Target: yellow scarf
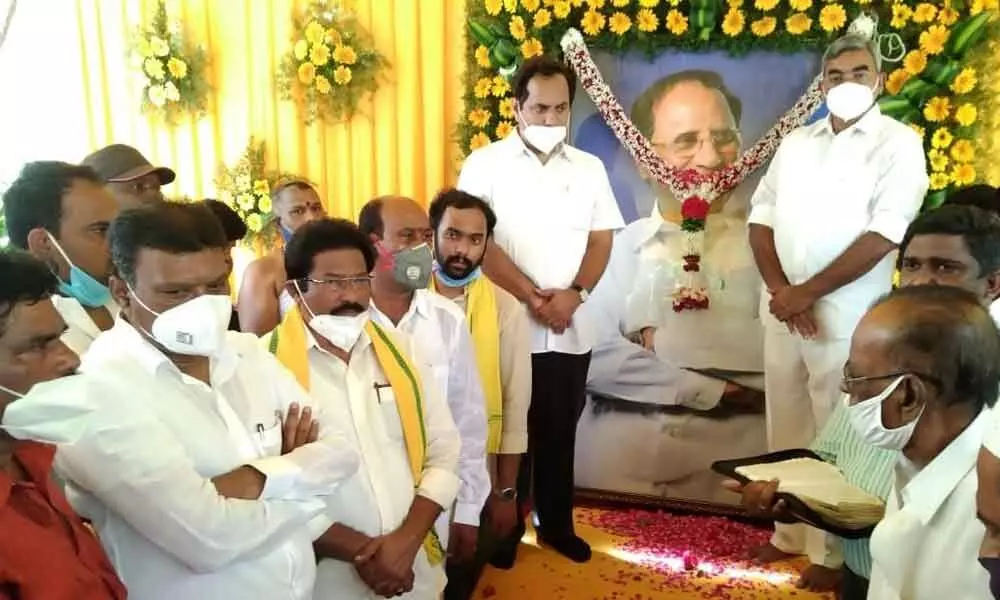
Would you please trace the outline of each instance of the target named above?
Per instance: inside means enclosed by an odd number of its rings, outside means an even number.
[[[467,298],[466,313],[475,350],[478,369],[485,397],[488,429],[487,452],[494,454],[499,452],[502,438],[503,420],[503,402],[500,370],[499,321],[496,299],[496,293],[490,280],[482,275],[466,286]],[[430,285],[431,291],[436,291],[436,278],[432,276]]]
[[[423,470],[427,444],[422,401],[422,389],[419,375],[404,353],[400,351],[389,333],[369,320],[365,326],[378,362],[392,389],[395,397],[414,484],[419,485]],[[270,345],[271,352],[287,367],[306,390],[310,390],[310,375],[306,329],[296,303],[272,334]],[[433,526],[422,543],[431,566],[440,564],[444,558],[444,550]]]

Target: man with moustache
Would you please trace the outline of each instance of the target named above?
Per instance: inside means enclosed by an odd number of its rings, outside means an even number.
[[[106,236],[110,223],[120,211],[117,204],[92,168],[53,161],[27,163],[17,178],[5,192],[3,198],[5,220],[11,245],[28,251],[48,266],[59,279],[58,290],[51,300],[67,325],[62,341],[76,354],[82,355],[101,332],[110,329],[118,312],[118,306],[113,301],[107,284],[112,268]]]
[[[516,525],[519,508],[516,488],[521,458],[527,449],[527,418],[531,392],[530,332],[526,312],[517,300],[480,272],[487,241],[493,234],[497,217],[483,200],[453,188],[439,193],[429,207],[429,220],[434,233],[435,262],[431,288],[443,297],[450,299],[465,312],[472,336],[480,377],[483,383],[488,427],[487,448],[492,490],[482,514],[485,525],[479,528],[479,550],[474,560],[449,560],[445,600],[463,600],[471,597],[485,561],[490,560],[495,541],[509,536]]]
[[[875,100],[883,87],[882,59],[876,42],[864,36],[849,34],[834,41],[823,54],[821,87],[831,116],[791,132],[782,141],[752,199],[748,238],[764,285],[760,305],[763,324],[767,430],[770,451],[806,447],[824,425],[841,395],[839,384],[852,333],[868,305],[891,288],[897,246],[920,207],[929,184],[922,141],[908,126],[881,114]],[[770,561],[805,551],[803,528],[783,527],[755,554],[760,561]]]
[[[161,187],[173,182],[177,176],[174,171],[166,167],[154,167],[136,148],[123,144],[113,144],[95,151],[82,160],[82,165],[92,168],[106,185],[122,209],[138,208],[165,201]]]
[[[326,512],[310,525],[319,564],[314,598],[356,600],[399,595],[415,600],[438,598],[444,585],[443,550],[432,528],[439,514],[452,504],[459,486],[457,470],[461,442],[446,404],[432,383],[422,380],[416,365],[420,360],[407,337],[370,321],[371,274],[376,262],[376,252],[369,239],[353,224],[345,220],[323,219],[302,225],[285,248],[285,268],[295,303],[269,341],[278,358],[288,367],[317,403],[351,431],[351,439],[363,456],[360,470],[329,498]]]
[[[210,210],[202,204],[162,203],[123,212],[112,224],[108,236],[115,267],[109,286],[122,311],[114,326],[92,343],[80,369],[95,389],[81,400],[98,400],[115,409],[102,411],[78,442],[60,447],[55,466],[78,513],[90,519],[131,596],[148,600],[243,598],[248,600],[311,599],[315,576],[315,558],[306,524],[325,509],[324,500],[357,470],[360,459],[336,421],[317,406],[255,336],[226,331],[231,312],[225,232]]]
[[[710,468],[711,462],[736,454],[764,453],[762,328],[757,313],[760,283],[746,239],[745,213],[732,193],[715,200],[707,220],[701,274],[712,298],[708,310],[673,311],[671,298],[677,286],[685,282],[683,251],[685,240],[678,201],[662,189],[652,215],[633,222],[616,235],[607,269],[583,310],[596,325],[598,333],[588,374],[589,407],[581,418],[577,466],[581,486],[707,502],[730,502]],[[715,72],[693,70],[674,73],[653,84],[633,104],[632,119],[669,166],[708,174],[735,162],[740,150],[739,122],[743,106]]]
[[[292,306],[293,300],[285,287],[286,280],[282,255],[284,246],[298,228],[307,223],[326,217],[326,211],[315,188],[305,180],[288,180],[277,185],[271,194],[273,217],[272,224],[280,235],[281,241],[269,254],[250,263],[243,274],[238,294],[237,306],[239,321],[243,331],[263,335],[276,328],[284,313]]]
[[[45,264],[21,251],[0,250],[0,361],[0,530],[0,600],[44,599],[49,600],[125,600],[126,592],[96,538],[73,511],[52,475],[52,465],[56,447],[44,442],[72,443],[80,436],[87,407],[69,405],[82,383],[79,376],[73,377],[80,359],[59,339],[67,326],[48,298],[56,293],[58,281]]]
[[[358,221],[360,230],[375,244],[378,255],[372,286],[372,320],[383,327],[400,331],[412,339],[422,360],[417,365],[428,383],[444,394],[461,438],[462,445],[458,473],[461,483],[454,508],[449,507],[438,521],[437,529],[451,559],[459,563],[471,561],[476,552],[480,514],[492,490],[486,459],[487,427],[484,393],[473,343],[465,315],[454,303],[426,289],[432,276],[433,255],[430,246],[434,239],[426,211],[412,199],[397,196],[375,198],[361,209]]]

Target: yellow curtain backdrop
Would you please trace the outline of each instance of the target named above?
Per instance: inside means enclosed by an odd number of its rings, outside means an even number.
[[[206,117],[196,122],[186,119],[173,128],[151,124],[139,111],[141,83],[126,61],[129,36],[156,6],[155,0],[76,0],[83,106],[86,116],[86,147],[93,149],[115,142],[135,145],[154,162],[175,168],[178,181],[164,192],[169,196],[210,197],[215,194],[213,180],[220,162],[233,163],[243,152],[250,136],[265,142],[269,167],[305,176],[316,183],[331,215],[354,219],[363,203],[380,194],[399,193],[426,203],[438,189],[455,181],[459,154],[452,132],[461,112],[461,80],[464,67],[464,0],[358,0],[345,4],[355,10],[392,66],[373,100],[362,104],[360,114],[346,124],[304,126],[302,106],[280,99],[275,83],[277,68],[291,45],[293,13],[309,4],[302,0],[167,0],[168,16],[184,24],[185,33],[207,51],[210,61],[208,78],[213,88]]]

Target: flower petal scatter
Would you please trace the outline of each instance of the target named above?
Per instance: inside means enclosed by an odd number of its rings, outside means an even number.
[[[151,19],[136,31],[130,46],[131,61],[143,79],[142,108],[143,113],[168,125],[175,125],[182,116],[186,115],[200,118],[206,111],[209,88],[205,75],[206,53],[200,48],[191,46],[183,36],[182,28],[168,19],[165,2],[159,1]]]
[[[282,61],[278,79],[278,90],[283,99],[300,101],[306,110],[305,119],[307,124],[320,120],[336,123],[351,119],[361,108],[361,103],[376,92],[389,65],[388,61],[374,46],[374,42],[353,11],[321,1],[311,4],[295,18],[291,48]],[[489,49],[484,46],[474,52],[479,68],[487,68],[491,65]],[[495,7],[498,15],[502,5],[486,6],[487,10]]]

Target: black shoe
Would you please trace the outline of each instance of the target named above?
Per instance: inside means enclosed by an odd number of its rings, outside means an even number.
[[[582,539],[574,534],[570,533],[549,537],[543,534],[539,534],[538,538],[541,543],[550,547],[567,558],[574,562],[581,563],[587,563],[591,558],[592,554],[590,546]]]

